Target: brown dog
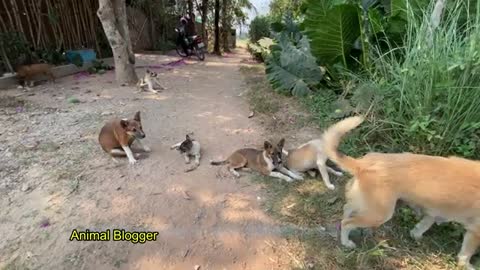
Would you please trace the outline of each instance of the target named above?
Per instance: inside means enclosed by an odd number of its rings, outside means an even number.
[[[238,177],[241,175],[235,170],[245,168],[257,171],[264,175],[282,179],[288,182],[294,181],[291,177],[298,179],[301,178],[292,173],[282,166],[282,150],[285,142],[282,138],[279,143],[274,147],[270,142],[266,141],[264,143],[264,149],[261,150],[250,148],[239,149],[232,154],[225,161],[211,161],[211,165],[220,165],[227,164],[228,169],[234,176]],[[288,175],[285,175],[279,172],[274,172],[273,169],[277,169]]]
[[[17,78],[24,81],[24,85],[28,87],[28,83],[30,80],[30,86],[33,86],[34,83],[33,78],[38,75],[44,75],[48,76],[51,81],[54,82],[55,78],[51,70],[52,66],[48,64],[44,63],[39,64],[23,65],[18,68],[17,71]]]
[[[145,134],[142,127],[140,116],[140,112],[137,112],[132,120],[124,119],[115,119],[105,124],[101,130],[99,137],[99,142],[103,150],[114,157],[123,157],[127,156],[130,164],[135,164],[137,160],[135,159],[130,147],[135,140],[146,152],[150,152],[149,148],[141,143],[141,139],[145,138]]]
[[[454,157],[444,157],[421,155],[409,153],[394,154],[370,153],[361,158],[357,159],[339,153],[337,149],[342,136],[363,122],[363,117],[351,117],[339,122],[328,129],[324,135],[326,154],[341,167],[354,175],[354,179],[350,184],[346,193],[347,202],[344,208],[344,216],[341,229],[341,241],[343,245],[352,248],[356,246],[349,238],[350,231],[357,228],[377,227],[389,220],[393,215],[395,206],[398,200],[420,207],[425,215],[410,233],[413,238],[418,239],[437,221],[453,221],[463,224],[466,230],[461,250],[458,255],[458,264],[469,269],[475,269],[470,263],[470,259],[480,244],[480,162]]]

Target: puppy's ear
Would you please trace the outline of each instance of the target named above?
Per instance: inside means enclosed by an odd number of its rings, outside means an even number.
[[[283,138],[282,138],[277,145],[280,149],[283,149],[285,143],[285,139]]]
[[[146,73],[150,73],[150,70],[148,69],[146,69]]]
[[[192,139],[190,137],[187,133],[186,138],[186,140],[189,141]]]
[[[137,111],[134,116],[134,120],[136,121],[141,122],[140,111]]]
[[[126,129],[128,125],[128,120],[120,120],[120,124],[122,128]]]
[[[269,150],[273,148],[272,144],[270,142],[266,141],[264,143],[264,148],[265,150]]]

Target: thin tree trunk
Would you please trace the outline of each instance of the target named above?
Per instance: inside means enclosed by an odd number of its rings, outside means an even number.
[[[52,32],[54,36],[55,43],[55,47],[58,51],[59,47],[58,44],[59,40],[58,36],[56,23],[50,20],[50,12],[52,12],[52,6],[50,2],[52,1],[50,0],[46,0],[47,10],[48,17],[49,21],[49,25],[51,26]]]
[[[69,49],[73,48],[75,40],[74,33],[72,30],[66,31],[68,29],[73,29],[70,24],[70,14],[66,12],[65,3],[65,1],[59,1],[58,4],[58,9],[61,13],[62,22],[60,24],[61,28],[60,26],[61,31],[64,35],[66,44]]]
[[[29,30],[30,37],[32,41],[35,40],[35,36],[32,27],[32,25],[35,25],[32,22],[34,21],[30,19],[30,13],[31,9],[29,7],[31,4],[29,0],[26,1],[24,0],[22,2],[24,10],[26,17],[27,22]]]
[[[25,37],[25,33],[20,19],[20,16],[16,15],[18,16],[14,16],[16,23],[17,27],[17,31],[22,33]],[[20,14],[19,11],[18,7],[16,3],[16,0],[11,0],[12,9],[14,14]]]
[[[10,14],[9,9],[7,9],[7,5],[5,1],[7,0],[2,0],[3,8],[3,9],[7,15],[8,19],[9,19],[10,25],[9,29],[14,30],[15,30],[15,25],[13,21],[12,16]]]
[[[112,49],[114,55],[116,79],[120,83],[134,84],[137,82],[138,78],[136,74],[134,65],[135,63],[135,58],[132,50],[130,37],[128,31],[126,11],[126,4],[124,0],[99,0],[99,7],[97,14],[101,22],[106,35]]]
[[[206,28],[207,24],[208,14],[208,0],[203,0],[202,3],[202,9],[201,16],[202,22],[201,26],[202,36],[202,40],[204,41],[206,49],[207,47],[208,49],[208,32]]]
[[[77,34],[78,40],[76,41],[83,46],[86,44],[83,44],[85,40],[84,35],[82,35],[83,30],[82,32],[80,21],[79,14],[78,2],[75,0],[72,1],[73,19],[73,23],[74,23]]]
[[[229,1],[227,0],[222,0],[223,4],[222,2],[222,32],[223,50],[226,52],[230,52],[228,41],[229,27],[228,19],[228,15],[229,5],[228,7]]]
[[[218,55],[221,55],[220,46],[220,31],[219,27],[220,7],[220,0],[215,0],[215,1],[214,28],[215,35],[214,44],[214,53]]]
[[[38,26],[36,43],[37,49],[40,45],[40,43],[42,36],[42,30],[43,24],[42,20],[41,7],[43,0],[37,0],[39,1],[35,1],[33,5],[34,5],[34,10],[37,15],[37,22]]]
[[[103,56],[100,49],[99,40],[97,37],[97,25],[98,21],[93,11],[94,10],[94,6],[92,6],[92,3],[97,3],[91,1],[97,1],[95,0],[91,0],[87,3],[89,3],[88,7],[90,20],[91,24],[92,31],[95,42],[96,48],[98,52],[100,57],[103,58]]]
[[[187,3],[188,13],[191,19],[193,16],[193,0],[187,0]]]
[[[2,31],[4,33],[8,32],[8,28],[2,16],[0,16],[0,27],[1,25],[0,31]]]

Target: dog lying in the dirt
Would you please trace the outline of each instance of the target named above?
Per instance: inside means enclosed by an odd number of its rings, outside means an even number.
[[[285,165],[289,170],[298,175],[302,175],[302,173],[306,172],[310,173],[314,169],[318,169],[327,188],[331,190],[335,189],[335,187],[330,181],[328,171],[338,176],[343,176],[343,173],[332,168],[327,166],[327,162],[328,158],[324,150],[324,143],[323,139],[316,139],[308,142],[302,145],[295,149],[287,151],[288,150],[283,150],[283,154],[286,155],[286,161]]]
[[[99,135],[99,142],[103,150],[108,153],[113,157],[128,157],[129,163],[133,165],[137,162],[130,148],[134,141],[135,141],[142,147],[145,152],[150,152],[150,149],[140,141],[146,136],[143,130],[140,116],[140,112],[136,112],[133,119],[115,119],[105,124],[102,128]]]
[[[38,64],[22,65],[18,67],[16,72],[19,82],[23,81],[26,88],[29,84],[32,88],[34,85],[34,78],[39,75],[46,75],[53,82],[55,82],[55,78],[51,70],[53,66],[49,64],[44,63],[40,63]]]
[[[185,140],[175,144],[170,147],[172,149],[176,149],[184,156],[186,164],[190,164],[190,158],[193,157],[195,161],[195,162],[194,166],[186,170],[185,172],[189,172],[195,170],[200,164],[201,152],[201,148],[200,143],[196,140],[192,139],[189,135],[186,135],[186,139]]]
[[[346,196],[347,202],[344,208],[344,215],[341,225],[341,242],[345,247],[355,248],[355,243],[349,239],[350,231],[357,228],[377,227],[389,220],[393,215],[396,203],[400,200],[420,208],[424,215],[420,222],[409,232],[413,238],[418,239],[436,222],[453,221],[463,224],[466,230],[461,249],[458,255],[458,264],[469,269],[475,269],[470,263],[470,259],[480,245],[480,162],[456,157],[444,157],[423,155],[408,153],[393,154],[381,153],[369,153],[358,159],[347,156],[339,152],[337,148],[342,137],[349,131],[360,125],[363,121],[363,117],[351,117],[339,122],[328,129],[324,135],[325,149],[326,155],[342,168],[353,174],[354,178],[347,187]]]
[[[232,154],[224,161],[211,161],[211,165],[222,165],[227,164],[227,168],[235,177],[239,177],[241,175],[235,170],[244,168],[256,171],[264,175],[282,179],[288,182],[292,182],[293,179],[302,180],[303,178],[289,171],[289,170],[282,166],[282,150],[285,142],[283,138],[275,147],[270,142],[266,141],[264,143],[264,149],[261,150],[250,148],[239,149]],[[280,172],[273,171],[276,169],[280,171]]]

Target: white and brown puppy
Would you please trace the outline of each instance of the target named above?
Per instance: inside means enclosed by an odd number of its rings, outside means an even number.
[[[136,112],[133,119],[115,119],[105,124],[102,128],[99,135],[99,142],[103,150],[108,153],[113,157],[123,157],[127,156],[130,164],[135,164],[137,161],[134,156],[130,147],[135,140],[146,152],[150,152],[150,150],[147,146],[142,144],[141,140],[146,136],[143,130],[140,116],[140,112]]]
[[[456,157],[445,157],[422,155],[410,153],[389,154],[383,153],[369,153],[358,159],[347,156],[338,152],[337,148],[342,136],[362,123],[363,117],[351,117],[339,122],[328,129],[324,135],[325,149],[328,156],[342,168],[353,174],[354,179],[348,186],[346,193],[347,202],[344,208],[344,215],[341,225],[341,241],[343,245],[352,248],[356,246],[349,238],[350,231],[356,228],[378,227],[392,217],[397,200],[401,200],[421,208],[424,215],[422,219],[410,232],[413,238],[418,239],[430,228],[435,221],[454,221],[464,225],[466,231],[461,249],[458,255],[458,264],[469,269],[475,269],[469,262],[480,244],[480,162]]]
[[[144,87],[147,86],[147,90],[154,93],[158,93],[159,91],[154,89],[156,84],[162,90],[166,89],[160,84],[157,73],[149,70],[147,69],[144,76],[140,79],[139,80],[137,84],[137,91],[139,92],[143,91]]]
[[[171,146],[171,149],[178,149],[179,152],[184,156],[186,164],[189,164],[191,160],[189,159],[194,158],[195,162],[194,166],[186,170],[186,172],[192,171],[196,169],[200,164],[201,152],[201,148],[200,143],[196,140],[192,139],[187,133],[185,140]]]
[[[324,150],[324,143],[323,139],[316,139],[308,142],[302,145],[295,149],[287,151],[282,151],[286,156],[286,160],[285,165],[289,170],[296,174],[301,174],[305,172],[309,172],[314,169],[318,169],[327,188],[331,190],[335,189],[335,187],[330,181],[328,171],[338,176],[343,176],[343,173],[335,170],[327,165],[328,158]]]
[[[264,149],[261,150],[250,148],[239,149],[232,154],[224,161],[211,161],[211,165],[220,165],[227,164],[228,169],[234,176],[238,177],[240,176],[236,169],[247,168],[258,172],[264,175],[282,179],[288,182],[292,182],[294,178],[300,180],[302,178],[294,174],[282,166],[282,150],[285,142],[282,138],[279,143],[274,147],[270,142],[266,141],[264,143]],[[276,169],[282,172],[273,171]]]

